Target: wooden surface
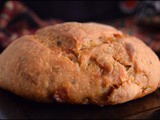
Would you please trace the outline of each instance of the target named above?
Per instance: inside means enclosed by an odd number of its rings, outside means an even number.
[[[112,106],[108,106],[102,107],[91,105],[73,105],[61,104],[51,103],[53,104],[38,103],[24,99],[22,98],[0,89],[0,118],[16,118],[26,119],[33,118],[50,118],[81,119],[101,119],[106,118],[104,119],[115,118],[122,118],[133,119],[137,118],[141,119],[146,118],[159,118],[160,116],[160,109],[159,111],[160,105],[160,89],[155,92],[151,94],[140,99],[135,100],[122,104]]]

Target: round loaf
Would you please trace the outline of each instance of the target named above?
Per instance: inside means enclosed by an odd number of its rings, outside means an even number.
[[[152,50],[140,40],[134,37],[124,34],[121,32],[110,26],[96,23],[86,23],[68,22],[43,28],[37,31],[35,35],[26,35],[16,40],[8,46],[0,56],[0,87],[11,92],[29,99],[41,102],[53,102],[55,101],[64,103],[79,104],[90,104],[105,105],[123,103],[134,99],[139,98],[151,93],[157,89],[160,81],[160,63],[158,58]]]

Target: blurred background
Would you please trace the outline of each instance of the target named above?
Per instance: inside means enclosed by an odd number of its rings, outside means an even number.
[[[23,35],[28,34],[33,34],[39,28],[60,23],[72,21],[83,22],[97,22],[111,25],[124,32],[137,37],[142,40],[155,51],[160,58],[160,1],[140,1],[136,0],[128,1],[130,0],[112,1],[36,1],[38,0],[30,1],[25,0],[19,1],[6,1],[1,0],[0,3],[0,53],[12,42],[17,38]]]

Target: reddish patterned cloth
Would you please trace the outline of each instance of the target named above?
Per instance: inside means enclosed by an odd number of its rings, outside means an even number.
[[[35,31],[40,28],[43,27],[50,25],[54,25],[54,24],[62,22],[61,20],[57,20],[53,19],[48,21],[44,21],[39,18],[35,13],[21,3],[22,2],[16,1],[7,1],[4,6],[2,10],[1,12],[0,10],[0,49],[2,50],[4,49],[12,42],[17,38],[23,35],[30,34],[34,34]]]
[[[126,19],[121,19],[117,20],[114,22],[112,22],[112,25],[121,30],[127,33],[135,36],[141,39],[142,40],[149,46],[159,55],[160,55],[160,1],[142,1],[134,0],[130,1],[126,0],[124,0],[119,3],[119,6],[122,12],[127,15],[131,16],[133,17],[129,17]]]
[[[119,6],[122,12],[125,14],[131,15],[132,17],[125,18],[116,20],[111,22],[106,22],[104,23],[109,24],[123,31],[132,35],[136,36],[142,40],[149,46],[157,53],[159,54],[160,52],[160,22],[160,18],[158,10],[160,11],[160,8],[157,7],[157,4],[160,4],[160,2],[151,2],[153,1],[148,2],[146,1],[142,2],[134,0],[135,1],[123,1],[119,2]],[[2,10],[0,12],[0,49],[2,50],[4,49],[12,42],[17,38],[23,35],[28,34],[34,34],[35,31],[40,28],[49,25],[54,25],[54,24],[63,22],[63,21],[55,19],[54,19],[47,21],[42,20],[31,10],[20,2],[18,1],[7,1],[4,6]],[[153,10],[149,11],[147,11],[151,9],[146,6],[151,6]],[[135,13],[134,17],[132,14]],[[137,15],[136,13],[137,10]]]

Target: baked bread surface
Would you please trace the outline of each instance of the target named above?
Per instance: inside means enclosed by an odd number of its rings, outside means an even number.
[[[55,101],[64,103],[79,104],[95,104],[103,106],[103,105],[123,103],[134,99],[139,98],[151,93],[157,89],[160,81],[160,65],[159,60],[155,53],[150,48],[137,38],[124,34],[113,27],[96,23],[86,23],[69,22],[43,28],[37,31],[35,35],[26,35],[16,40],[7,47],[1,55],[0,58],[0,87],[11,92],[29,99],[41,102],[53,102]]]

